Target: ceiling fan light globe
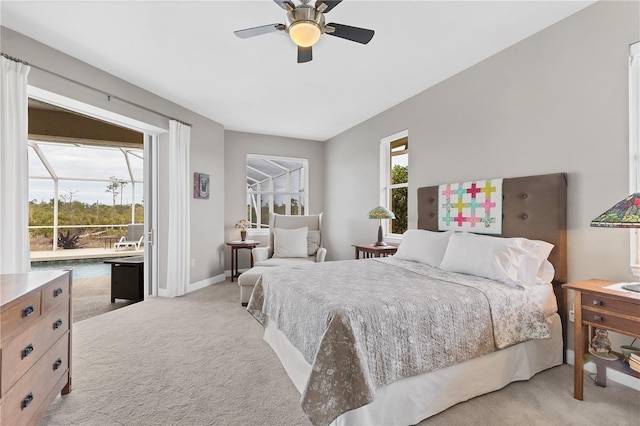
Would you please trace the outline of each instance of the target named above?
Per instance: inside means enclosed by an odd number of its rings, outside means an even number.
[[[293,42],[300,47],[309,47],[314,45],[319,39],[322,33],[320,27],[316,23],[309,21],[299,21],[292,24],[289,28],[289,34]]]

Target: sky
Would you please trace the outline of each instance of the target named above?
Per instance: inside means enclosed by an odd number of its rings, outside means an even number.
[[[59,179],[58,191],[60,200],[65,201],[70,199],[91,204],[98,202],[109,205],[113,204],[112,193],[106,190],[111,183],[111,179],[131,181],[131,177],[124,154],[119,148],[78,146],[73,144],[41,142],[30,141],[31,144],[36,144]],[[34,149],[29,147],[29,200],[43,201],[47,202],[54,197],[54,181]],[[128,149],[131,153],[127,155],[135,183],[135,195],[133,192],[134,185],[127,183],[121,198],[119,194],[115,204],[130,204],[135,197],[135,202],[140,204],[143,200],[143,154],[141,149]]]

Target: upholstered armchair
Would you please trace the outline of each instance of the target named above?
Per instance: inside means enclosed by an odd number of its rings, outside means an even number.
[[[255,266],[275,266],[300,262],[324,262],[327,249],[323,247],[322,228],[322,213],[314,215],[300,216],[283,215],[270,213],[269,243],[267,247],[257,247],[252,250]]]

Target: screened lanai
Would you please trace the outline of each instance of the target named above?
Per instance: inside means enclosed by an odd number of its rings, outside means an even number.
[[[120,236],[125,234],[128,224],[143,223],[143,148],[133,146],[119,146],[115,143],[96,141],[81,141],[76,139],[71,142],[30,139],[28,152],[29,170],[29,226],[32,251],[66,248],[95,247],[111,244]]]
[[[246,172],[247,198],[247,216],[252,228],[269,228],[269,212],[291,215],[306,215],[308,203],[308,161],[304,159],[289,158],[249,154],[247,158]]]

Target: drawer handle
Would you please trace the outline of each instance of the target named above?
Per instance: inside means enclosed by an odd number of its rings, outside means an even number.
[[[62,365],[62,361],[61,358],[59,358],[54,362],[53,367],[53,369],[54,371],[58,369]]]
[[[599,300],[595,300],[594,298],[593,303],[593,305],[596,306],[602,306],[603,304],[603,302]]]
[[[34,394],[30,392],[22,401],[21,404],[21,409],[23,410],[30,405],[34,398],[33,395]]]
[[[33,305],[29,305],[22,310],[22,318],[24,318],[28,317],[34,313],[35,311],[34,307]]]
[[[28,356],[32,353],[34,349],[33,344],[30,343],[30,344],[25,347],[22,351],[22,359],[26,358]]]
[[[63,293],[63,292],[62,288],[59,288],[55,289],[53,293],[53,297],[57,297]]]
[[[55,330],[61,327],[63,323],[63,322],[60,318],[53,323],[53,329]]]
[[[598,315],[594,315],[594,322],[602,322],[603,320],[602,316]]]

